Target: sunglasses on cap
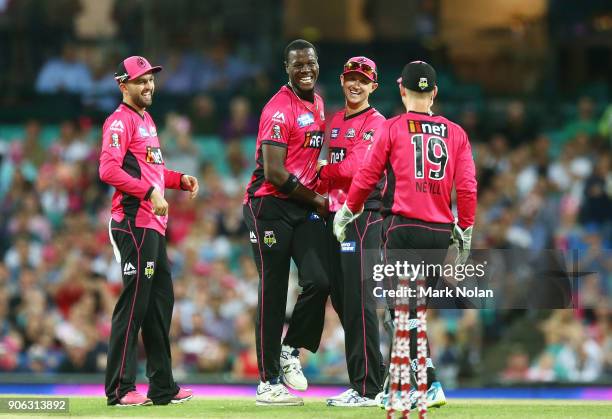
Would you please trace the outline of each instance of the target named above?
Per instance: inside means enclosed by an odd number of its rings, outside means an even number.
[[[353,61],[348,61],[344,66],[344,72],[355,71],[361,71],[375,81],[377,80],[377,75],[376,70],[367,64]]]

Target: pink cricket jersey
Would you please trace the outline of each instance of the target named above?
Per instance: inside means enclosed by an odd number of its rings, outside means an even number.
[[[465,228],[473,225],[477,203],[475,169],[470,143],[464,130],[458,125],[443,117],[414,112],[407,112],[384,122],[376,132],[372,149],[362,167],[353,180],[346,205],[353,211],[359,210],[370,192],[379,179],[384,169],[387,168],[387,189],[384,202],[390,202],[391,213],[428,222],[441,223],[450,223],[455,220],[451,208],[451,192],[454,184],[456,190],[459,227]]]
[[[271,183],[265,180],[262,147],[263,143],[288,148],[285,163],[286,170],[296,176],[303,185],[310,189],[315,189],[318,180],[316,170],[316,165],[324,140],[324,105],[320,96],[316,94],[314,103],[300,99],[289,86],[285,85],[275,94],[265,106],[261,115],[256,147],[256,167],[245,192],[244,203],[254,197],[270,195],[282,198],[288,197],[277,190]]]
[[[120,223],[126,216],[135,221],[136,227],[153,229],[165,236],[168,216],[155,216],[149,198],[155,187],[164,195],[165,188],[180,189],[182,174],[165,168],[155,125],[150,115],[145,110],[144,117],[126,103],[122,103],[106,120],[103,126],[103,141],[100,159],[99,175],[102,181],[116,188],[112,201],[111,217]]]
[[[339,210],[345,202],[353,177],[360,168],[364,160],[368,147],[372,144],[374,133],[385,121],[385,117],[372,107],[369,107],[360,112],[346,117],[344,110],[337,112],[331,119],[328,142],[329,146],[328,164],[321,169],[319,175],[322,182],[328,182],[328,190],[330,205],[330,211],[334,212]],[[381,194],[384,187],[384,176],[371,193],[366,202],[366,206],[372,209],[380,209]]]

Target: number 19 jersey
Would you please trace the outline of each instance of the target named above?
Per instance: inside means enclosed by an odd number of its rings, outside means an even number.
[[[374,143],[361,170],[353,180],[346,205],[352,210],[360,209],[369,192],[377,182],[383,170],[387,168],[387,190],[383,200],[391,213],[428,222],[439,223],[451,223],[455,220],[451,207],[451,193],[454,184],[457,195],[457,209],[460,227],[465,228],[474,224],[476,205],[476,190],[475,167],[468,138],[464,130],[458,125],[443,117],[414,112],[407,112],[384,122],[374,135]]]

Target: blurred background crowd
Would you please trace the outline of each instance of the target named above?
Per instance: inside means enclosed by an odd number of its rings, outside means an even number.
[[[303,36],[318,44],[321,70],[319,89],[325,100],[328,117],[343,105],[338,76],[346,58],[363,53],[378,61],[381,84],[370,100],[388,118],[402,111],[395,82],[405,61],[427,59],[438,69],[440,91],[434,110],[463,125],[472,142],[479,183],[479,202],[473,248],[523,249],[536,256],[549,249],[576,253],[581,276],[575,293],[582,306],[575,310],[431,310],[428,328],[440,377],[447,386],[549,382],[612,383],[612,105],[610,97],[612,10],[597,0],[586,6],[562,7],[559,1],[466,2],[460,19],[454,2],[441,0],[389,1],[345,0],[333,5],[318,1],[175,1],[104,0],[20,1],[0,0],[0,81],[3,94],[0,103],[0,371],[4,373],[103,373],[112,311],[121,286],[121,270],[113,256],[107,230],[112,190],[99,181],[97,169],[101,123],[121,100],[112,74],[122,57],[139,53],[165,68],[156,78],[156,93],[152,109],[168,168],[199,176],[201,195],[193,202],[184,194],[170,190],[169,256],[172,262],[176,303],[171,332],[173,360],[177,380],[257,380],[253,325],[258,279],[242,217],[242,197],[253,167],[259,110],[285,80],[281,52],[287,40]],[[331,305],[319,353],[302,353],[302,362],[308,379],[322,382],[346,379],[343,331]],[[289,310],[299,291],[292,271]],[[480,10],[481,16],[466,17],[468,10]],[[398,28],[397,19],[409,19],[410,24]]]

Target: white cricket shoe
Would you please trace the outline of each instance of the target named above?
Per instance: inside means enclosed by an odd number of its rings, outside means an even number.
[[[327,399],[327,406],[346,407],[375,407],[379,405],[376,400],[361,396],[358,392],[353,389],[350,389],[337,396],[332,397]]]
[[[302,391],[306,390],[308,386],[307,380],[303,373],[299,358],[299,352],[295,349],[286,345],[282,345],[280,358],[281,376],[282,381],[289,387],[295,390]],[[297,356],[293,354],[297,352]]]
[[[260,382],[257,388],[256,405],[261,406],[300,406],[304,404],[302,397],[291,395],[283,384],[271,384],[268,382]]]
[[[436,381],[437,382],[433,382],[427,392],[427,408],[438,408],[446,404],[447,402],[440,382]],[[410,395],[410,399],[412,404],[411,408],[415,410],[418,406],[418,398],[420,393],[417,391],[411,390]]]

